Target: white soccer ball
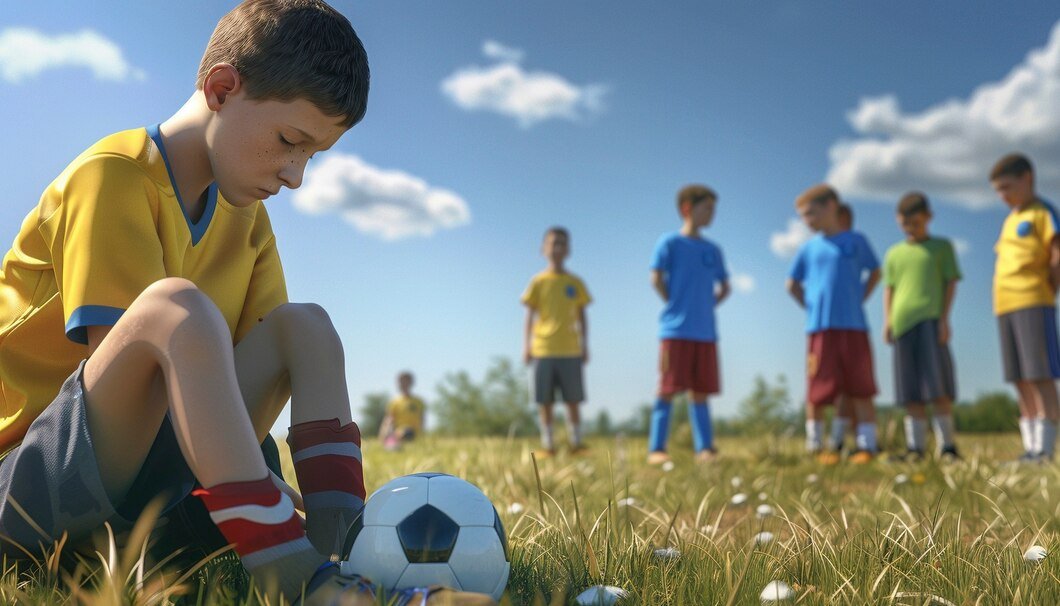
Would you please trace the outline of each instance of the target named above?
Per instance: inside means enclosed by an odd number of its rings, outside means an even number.
[[[627,596],[627,592],[620,588],[613,586],[596,585],[587,589],[578,595],[575,599],[576,603],[580,606],[613,606]]]
[[[387,483],[370,496],[362,513],[348,531],[345,543],[346,556],[341,566],[344,573],[359,573],[388,590],[439,584],[456,589],[487,594],[498,601],[505,590],[510,571],[506,533],[493,505],[481,490],[465,480],[441,473],[420,473],[401,477]]]

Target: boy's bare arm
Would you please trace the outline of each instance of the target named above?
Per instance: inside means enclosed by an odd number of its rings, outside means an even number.
[[[952,280],[947,283],[945,291],[939,324],[939,339],[940,343],[944,344],[948,343],[951,337],[951,332],[949,318],[956,292],[957,284],[957,280]]]
[[[1060,290],[1060,235],[1054,236],[1050,244],[1050,281],[1055,298],[1056,293]]]
[[[532,329],[533,325],[534,311],[532,307],[527,306],[527,311],[524,326],[524,337],[523,360],[525,364],[529,364],[532,360],[531,349]]]
[[[656,270],[651,271],[651,284],[655,290],[664,302],[668,301],[669,296],[667,286],[662,271]]]
[[[718,291],[716,295],[716,305],[719,305],[727,299],[731,293],[731,289],[730,284],[728,280],[725,280],[720,283]]]
[[[586,308],[583,306],[579,308],[579,327],[581,335],[582,355],[583,363],[588,363],[589,359],[588,336],[588,329]]]
[[[870,273],[865,285],[864,291],[863,302],[868,300],[879,283],[881,278],[881,272],[879,268],[876,268]]]
[[[883,337],[885,342],[889,344],[893,344],[893,336],[891,320],[891,311],[893,296],[893,287],[889,286],[885,286],[883,292],[883,314],[884,320]]]
[[[801,283],[793,279],[789,278],[786,282],[786,290],[797,303],[801,307],[805,307],[804,290]]]

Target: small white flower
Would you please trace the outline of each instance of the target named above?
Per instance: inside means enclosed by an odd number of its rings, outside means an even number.
[[[714,532],[715,528],[713,525],[707,524],[702,527],[701,530],[702,533],[707,534]]]
[[[894,480],[895,484],[898,485],[904,484],[908,482],[909,478],[907,474],[902,473],[897,475]]]
[[[756,516],[759,518],[765,518],[774,515],[774,508],[768,504],[764,503],[759,505],[756,509]]]
[[[731,478],[730,482],[733,488],[738,488],[742,485],[742,481],[741,477],[737,476],[733,476],[735,477]]]
[[[758,500],[761,501],[765,501],[769,498],[768,497],[767,493],[761,491],[758,495]]]
[[[635,498],[629,497],[621,499],[616,503],[620,507],[633,507],[638,504]]]
[[[576,603],[580,606],[613,606],[627,596],[627,592],[620,588],[614,586],[596,585],[585,590],[576,597]]]
[[[524,511],[525,509],[524,505],[518,502],[512,502],[507,509],[509,514],[516,515]]]
[[[808,483],[813,484],[817,483],[819,481],[819,477],[818,474],[813,473],[808,475],[806,479]]]
[[[761,593],[760,598],[763,603],[778,602],[792,599],[795,593],[789,585],[782,581],[773,581],[768,583]]]
[[[666,472],[670,472],[671,471],[675,468],[675,464],[671,461],[667,461],[662,464],[661,469]]]
[[[1042,546],[1036,545],[1029,548],[1023,555],[1024,560],[1030,562],[1038,562],[1044,559],[1047,554],[1047,550]]]
[[[766,531],[764,531],[759,533],[754,536],[753,540],[756,545],[765,545],[773,541],[775,537],[773,533]]]
[[[678,549],[671,547],[667,547],[654,550],[655,557],[662,560],[672,560],[680,557],[680,552]]]
[[[735,506],[739,506],[745,504],[748,499],[747,495],[743,493],[738,493],[731,498],[731,504]]]

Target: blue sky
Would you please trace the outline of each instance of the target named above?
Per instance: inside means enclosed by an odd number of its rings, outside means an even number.
[[[410,367],[428,399],[445,373],[465,369],[479,377],[494,356],[519,356],[523,312],[517,298],[531,275],[544,266],[538,250],[543,229],[561,223],[573,232],[571,269],[582,276],[596,300],[589,310],[592,361],[587,370],[590,417],[604,408],[621,418],[652,397],[656,381],[656,319],[661,306],[648,284],[648,257],[659,234],[678,228],[673,193],[687,182],[706,182],[720,193],[717,220],[705,234],[719,244],[745,288],[719,309],[724,393],[715,400],[718,414],[732,414],[756,375],[786,375],[797,397],[803,390],[803,315],[782,291],[788,261],[777,247],[793,216],[792,199],[806,186],[829,177],[854,206],[858,225],[880,254],[899,237],[890,209],[902,190],[922,187],[936,204],[935,232],[961,240],[964,272],[953,320],[960,389],[965,396],[1003,387],[989,295],[994,241],[1004,210],[991,196],[984,176],[994,158],[1011,149],[1027,150],[1038,163],[1042,194],[1060,198],[1060,36],[1054,32],[1060,9],[1052,2],[1025,2],[1003,11],[989,2],[794,3],[468,2],[342,2],[333,3],[352,20],[370,55],[372,87],[367,118],[312,164],[303,195],[281,194],[268,201],[293,300],[319,302],[329,310],[345,343],[352,403],[359,408],[365,393],[391,389],[396,371]],[[48,182],[80,151],[107,133],[164,120],[191,94],[200,55],[216,21],[234,2],[194,1],[179,3],[41,2],[7,5],[0,20],[0,115],[7,117],[0,161],[9,174],[0,211],[0,239],[8,243]],[[890,352],[879,338],[881,301],[878,293],[868,302],[882,402],[891,398]],[[365,178],[325,200],[320,183],[353,172]],[[51,60],[33,64],[18,50],[25,39],[51,50]]]

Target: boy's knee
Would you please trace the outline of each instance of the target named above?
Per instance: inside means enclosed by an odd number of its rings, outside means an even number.
[[[150,316],[153,325],[177,327],[186,330],[200,324],[212,331],[216,329],[218,321],[224,325],[224,320],[215,303],[191,281],[181,278],[166,278],[150,284],[139,297],[137,303],[142,312]]]
[[[309,337],[318,340],[323,337],[338,335],[327,312],[319,305],[311,303],[287,303],[278,307],[267,316],[266,321],[285,338],[302,338]]]

